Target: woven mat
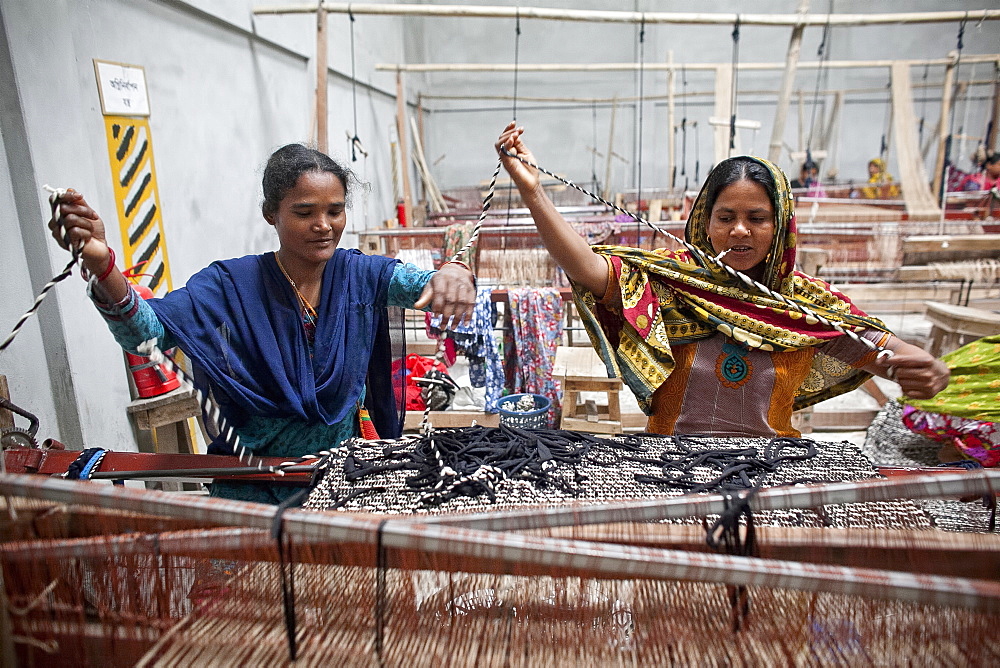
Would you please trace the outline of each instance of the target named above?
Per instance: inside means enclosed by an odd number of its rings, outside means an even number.
[[[440,504],[421,503],[418,494],[408,490],[405,480],[413,471],[388,471],[351,483],[344,478],[343,454],[333,460],[329,472],[311,493],[303,508],[317,510],[365,511],[386,514],[404,514],[478,512],[529,507],[672,497],[685,492],[661,485],[637,482],[636,474],[656,475],[662,473],[658,467],[631,461],[621,461],[619,452],[608,446],[595,446],[579,466],[552,469],[551,473],[573,484],[579,490],[574,495],[551,485],[541,487],[523,480],[504,479],[497,484],[495,503],[485,495],[474,497],[462,496]],[[818,509],[799,509],[755,513],[755,520],[760,524],[778,526],[886,528],[930,528],[930,523],[921,509],[910,500],[829,506]],[[808,460],[786,462],[764,478],[764,487],[801,482],[815,483],[853,481],[880,477],[876,470],[856,445],[846,442],[811,442],[817,454]],[[697,444],[705,449],[727,449],[754,448],[763,453],[771,440],[763,438],[751,439],[696,437]],[[653,459],[671,447],[673,441],[668,437],[643,436],[638,438],[644,449],[642,456]],[[386,445],[374,443],[357,445],[352,451],[354,455],[375,463],[386,460],[382,454]],[[710,481],[719,471],[704,467],[693,470],[699,481]]]
[[[941,466],[938,454],[943,444],[910,431],[902,421],[902,405],[895,401],[890,401],[878,413],[869,427],[862,451],[875,465],[884,466],[917,467]],[[956,500],[921,500],[914,502],[924,509],[934,526],[942,530],[983,533],[988,531],[990,512],[980,501],[964,502]]]

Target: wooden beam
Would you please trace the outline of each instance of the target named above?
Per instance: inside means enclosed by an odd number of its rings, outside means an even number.
[[[942,97],[938,139],[938,148],[933,179],[932,192],[936,195],[942,191],[942,182],[946,156],[945,152],[948,136],[950,130],[948,120],[950,113],[956,66],[958,61],[958,52],[952,52],[948,55],[953,57],[951,62],[946,68],[944,80],[942,87]]]
[[[6,409],[0,408],[0,429],[14,427],[15,425],[12,413]],[[0,397],[10,400],[9,389],[6,375],[0,374]]]
[[[804,23],[798,23],[793,27],[786,56],[785,67],[775,109],[775,117],[767,155],[769,161],[777,164],[781,155],[786,117],[797,70],[801,46],[802,35],[805,27]],[[800,0],[797,14],[804,18],[808,12],[809,0]]]
[[[407,148],[406,135],[407,137],[406,104],[402,72],[397,71],[396,82],[396,97],[397,107],[396,120],[400,158],[399,162],[403,189],[404,214],[407,226],[413,226],[413,204],[410,180],[410,160]]]
[[[731,64],[721,64],[715,67],[715,97],[714,116],[721,118],[730,118],[732,111],[732,93],[733,69]],[[730,129],[728,123],[724,126],[716,126],[713,133],[714,137],[713,164],[718,164],[730,156],[729,141]]]
[[[986,138],[984,142],[988,153],[997,150],[998,125],[1000,125],[1000,62],[996,62],[993,67],[996,73],[993,85],[993,97],[988,136]]]
[[[315,8],[316,12],[316,119],[317,144],[318,150],[324,153],[328,153],[328,65],[327,14],[320,3],[319,8]]]
[[[455,18],[486,18],[523,19],[640,24],[733,25],[738,19],[742,25],[781,26],[794,26],[801,23],[807,26],[861,26],[887,24],[935,23],[956,23],[963,20],[975,22],[1000,19],[1000,10],[988,10],[854,14],[817,14],[802,16],[798,14],[744,14],[728,13],[615,11],[542,8],[535,7],[373,3],[346,3],[322,2],[321,6],[327,12],[360,15],[405,16],[425,16]],[[254,7],[253,13],[257,15],[272,14],[310,13],[316,10],[317,4],[313,2],[293,5],[265,5]]]
[[[515,64],[457,63],[438,64],[425,63],[421,64],[376,64],[374,69],[382,71],[425,72],[514,72]],[[520,73],[584,71],[588,72],[609,71],[613,72],[636,71],[639,67],[639,63],[600,63],[518,64],[515,69]],[[825,69],[890,68],[898,60],[881,59],[876,60],[800,61],[797,67],[801,69],[815,69],[821,67]],[[656,71],[676,70],[682,67],[689,71],[715,71],[721,63],[661,63],[653,62],[643,65],[645,70]],[[736,64],[739,70],[763,71],[780,70],[786,66],[783,62],[766,62],[755,63],[748,62]],[[962,56],[962,64],[1000,62],[1000,54]],[[954,59],[940,58],[936,59],[907,59],[911,65],[949,66],[954,64]]]

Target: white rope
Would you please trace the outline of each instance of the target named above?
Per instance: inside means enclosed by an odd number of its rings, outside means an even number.
[[[29,318],[37,311],[50,290],[57,284],[72,274],[72,270],[80,258],[83,244],[82,243],[75,247],[71,248],[72,257],[63,270],[49,281],[40,292],[29,309],[19,319],[6,339],[0,345],[0,353],[4,352],[13,341]],[[43,188],[51,193],[49,200],[53,217],[60,222],[62,217],[58,207],[60,199],[67,191],[63,189],[57,189],[45,184]]]

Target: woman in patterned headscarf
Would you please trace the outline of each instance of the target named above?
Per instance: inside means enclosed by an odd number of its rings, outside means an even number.
[[[501,157],[534,219],[543,242],[573,283],[575,300],[594,345],[611,374],[624,379],[649,417],[648,430],[658,433],[702,433],[737,436],[799,435],[791,425],[792,411],[855,388],[873,374],[895,379],[910,398],[930,398],[948,384],[948,368],[923,350],[897,339],[877,320],[866,315],[827,284],[794,270],[796,239],[793,203],[786,175],[764,159],[746,157],[730,158],[714,168],[694,205],[685,236],[702,253],[654,251],[614,246],[589,246],[562,218],[539,184],[537,171],[500,151]],[[721,255],[721,262],[862,337],[895,353],[891,358],[877,360],[874,348],[841,333],[730,276],[714,257]],[[509,124],[497,142],[525,160],[536,162],[521,139],[523,128]]]

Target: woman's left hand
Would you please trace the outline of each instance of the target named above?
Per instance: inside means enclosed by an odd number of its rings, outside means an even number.
[[[425,309],[442,316],[442,330],[467,322],[471,322],[476,300],[476,289],[473,273],[462,264],[448,262],[444,264],[434,274],[426,285],[420,297],[414,305],[415,309]]]
[[[914,399],[929,399],[947,387],[950,377],[950,371],[944,363],[919,347],[893,338],[891,348],[894,353],[892,357],[885,358],[875,363],[878,374],[899,384],[905,396]]]

